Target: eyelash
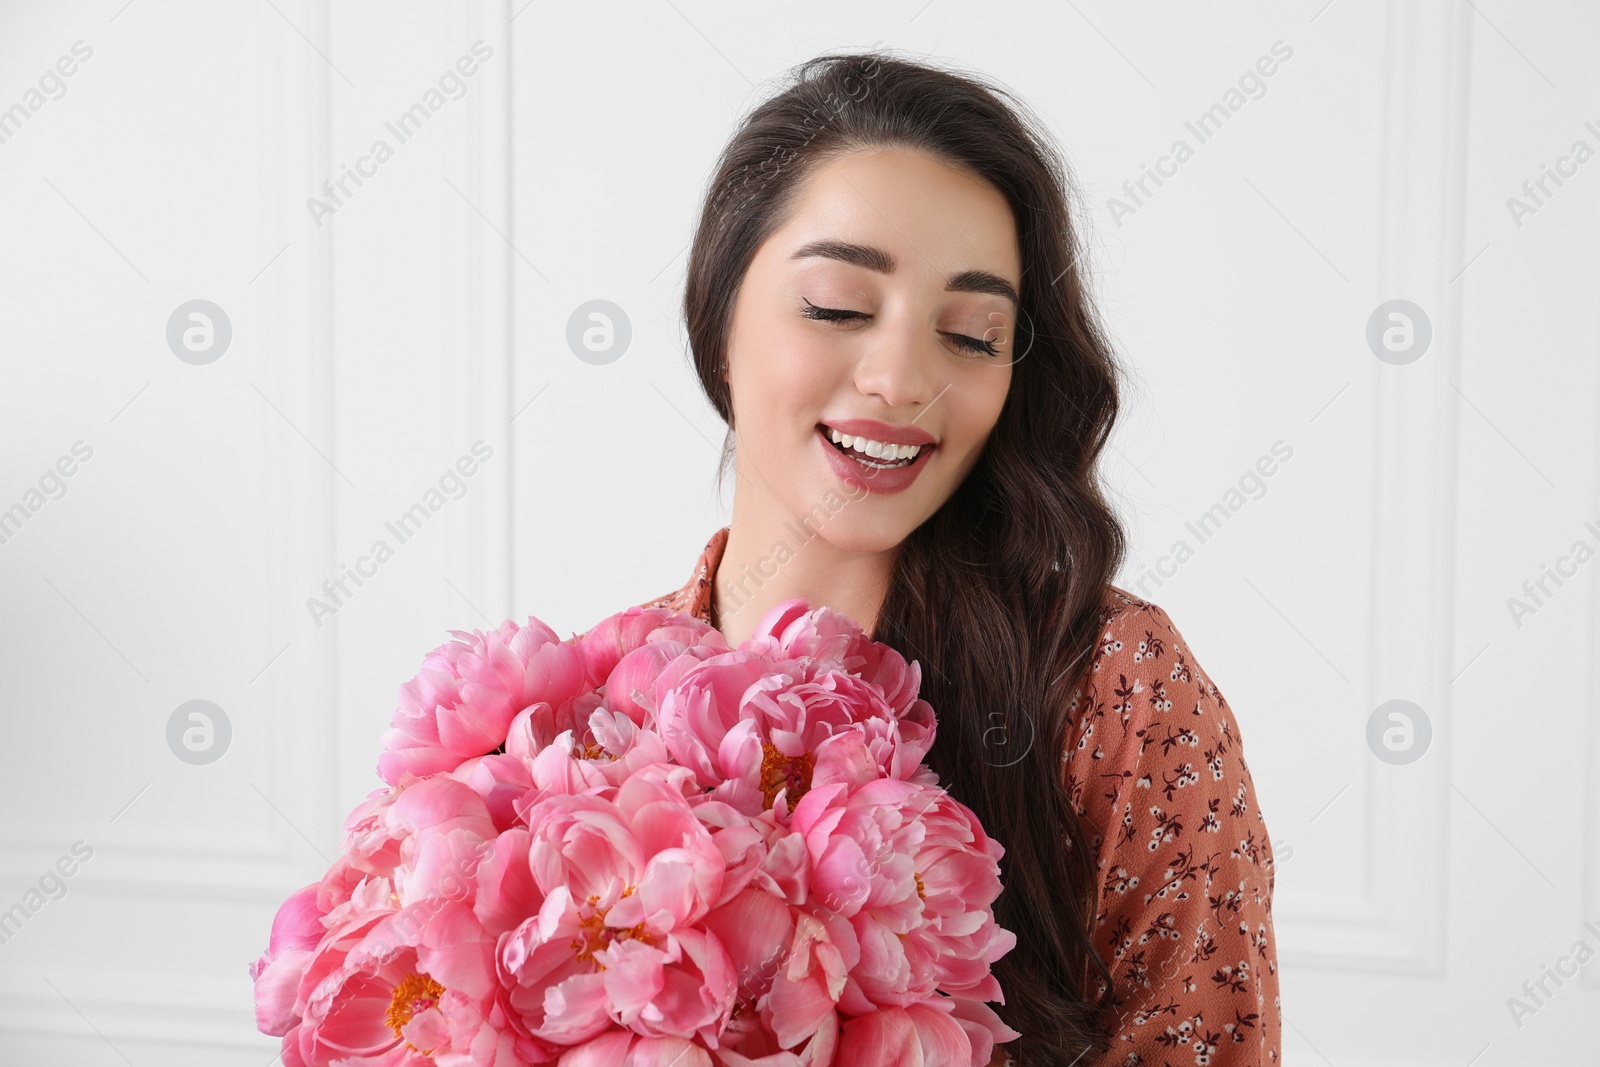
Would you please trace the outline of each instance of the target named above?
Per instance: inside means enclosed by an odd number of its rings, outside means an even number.
[[[864,318],[868,317],[863,313],[847,309],[837,309],[822,307],[811,303],[808,299],[802,298],[805,302],[801,310],[802,317],[819,321],[843,321],[854,318]],[[975,356],[991,356],[1000,354],[993,342],[982,340],[959,334],[945,334],[960,347]]]

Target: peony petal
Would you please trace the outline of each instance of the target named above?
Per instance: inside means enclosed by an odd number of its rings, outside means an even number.
[[[740,988],[752,994],[752,999],[767,990],[780,969],[793,934],[794,921],[788,908],[772,894],[756,890],[745,890],[727,904],[710,912],[704,920],[705,927],[716,936],[730,956]]]
[[[641,1038],[636,1042],[629,1056],[623,1063],[623,1067],[714,1067],[710,1053],[704,1048],[679,1037]]]
[[[871,1014],[846,1020],[842,1028],[838,1051],[838,1062],[863,1067],[921,1067],[925,1065],[985,1067],[987,1060],[974,1060],[972,1047],[962,1027],[945,1012],[924,1003],[906,1008],[887,1008]]]
[[[310,951],[291,948],[283,951],[256,975],[253,993],[257,1025],[260,1032],[274,1036],[284,1036],[300,1021],[296,1006],[296,993],[313,955]]]

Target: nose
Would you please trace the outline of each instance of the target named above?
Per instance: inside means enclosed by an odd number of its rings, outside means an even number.
[[[889,406],[926,405],[944,384],[934,381],[939,356],[937,336],[911,322],[908,316],[889,317],[885,314],[871,343],[863,346],[854,374],[854,385],[863,395],[876,396]]]

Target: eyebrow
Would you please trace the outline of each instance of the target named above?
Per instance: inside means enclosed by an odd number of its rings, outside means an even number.
[[[896,260],[886,251],[876,247],[829,239],[809,242],[791,255],[791,260],[815,257],[828,258],[865,268],[878,273],[889,274],[895,270]],[[1019,295],[1011,282],[987,270],[972,269],[959,272],[950,276],[945,287],[946,291],[990,294],[1007,298],[1016,306],[1020,306]]]

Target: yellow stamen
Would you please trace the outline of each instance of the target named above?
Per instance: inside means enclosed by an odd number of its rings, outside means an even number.
[[[618,929],[608,927],[604,921],[609,908],[603,909],[596,907],[600,898],[596,895],[591,895],[585,900],[590,912],[579,920],[580,934],[569,943],[579,962],[593,963],[600,971],[605,969],[604,964],[595,958],[595,953],[603,950],[611,944],[626,940],[637,940],[648,945],[654,943],[653,936],[646,931],[643,923],[628,928]],[[620,895],[624,897],[631,896],[637,888],[631,885],[625,887]]]
[[[425,974],[409,973],[396,987],[384,1020],[397,1037],[403,1037],[402,1030],[417,1014],[435,1006],[445,993],[445,988]],[[424,1055],[430,1054],[432,1050],[417,1049],[407,1041],[407,1046]]]
[[[774,805],[777,793],[787,788],[787,803],[791,810],[810,788],[815,757],[808,752],[796,757],[787,757],[768,741],[762,745],[764,756],[760,772],[764,801],[764,810],[770,810]]]

